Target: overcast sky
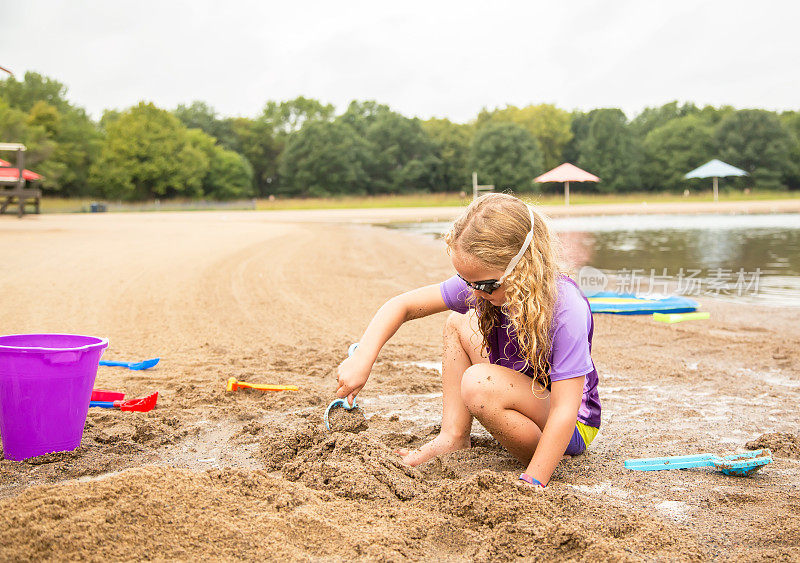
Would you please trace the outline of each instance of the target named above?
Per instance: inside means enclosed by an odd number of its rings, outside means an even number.
[[[196,100],[206,101],[222,115],[256,116],[267,100],[286,100],[302,95],[333,103],[341,112],[352,99],[379,101],[408,116],[445,117],[461,122],[471,120],[484,107],[553,103],[567,110],[619,106],[629,115],[675,99],[703,104],[800,110],[800,3],[795,0],[767,1],[646,0],[477,2],[467,1],[252,1],[0,0],[0,64],[22,78],[27,70],[42,73],[67,85],[69,99],[98,118],[106,108],[122,109],[145,99],[167,109]]]

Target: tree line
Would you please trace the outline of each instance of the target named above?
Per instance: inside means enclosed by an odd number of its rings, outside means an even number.
[[[50,195],[128,200],[179,197],[223,199],[276,196],[295,197],[386,194],[417,192],[457,192],[470,189],[472,170],[478,171],[480,183],[517,191],[560,190],[560,186],[533,184],[533,178],[567,160],[603,179],[599,184],[587,184],[586,190],[606,192],[683,190],[689,185],[682,175],[715,157],[746,170],[751,176],[728,181],[728,185],[766,189],[800,189],[800,113],[672,103],[645,109],[631,120],[617,107],[570,112],[551,104],[485,109],[467,124],[443,119],[409,118],[376,101],[354,101],[339,115],[332,105],[304,97],[266,104],[256,117],[224,117],[201,100],[169,110],[144,102],[121,111],[107,109],[98,122],[67,100],[67,87],[53,79],[29,71],[21,81],[11,77],[0,82],[0,142],[23,142],[28,148],[25,165],[46,177],[41,187]]]

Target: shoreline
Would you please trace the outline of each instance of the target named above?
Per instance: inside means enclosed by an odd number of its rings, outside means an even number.
[[[569,217],[605,215],[656,214],[758,214],[781,213],[800,213],[800,199],[785,199],[721,202],[651,203],[581,204],[568,206],[560,205],[540,205],[536,207],[549,217]],[[355,223],[433,221],[451,221],[468,205],[467,201],[463,207],[340,209],[259,211],[265,217],[279,221]]]
[[[279,222],[368,223],[384,222],[451,221],[470,203],[466,199],[463,206],[425,207],[403,207],[295,209],[287,210],[218,209],[206,210],[200,209],[159,211],[155,210],[100,213],[50,212],[38,215],[26,214],[25,220],[40,217],[68,217],[83,216],[102,217],[145,216],[224,214],[244,214]],[[749,214],[800,213],[800,198],[790,199],[721,201],[681,202],[598,203],[574,204],[570,206],[532,203],[542,212],[549,217],[609,216],[637,214]],[[9,218],[18,219],[15,215],[9,214]]]

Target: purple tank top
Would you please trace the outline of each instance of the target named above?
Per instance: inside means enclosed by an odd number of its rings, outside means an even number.
[[[591,357],[593,329],[593,320],[588,301],[576,283],[570,277],[561,275],[558,285],[558,295],[551,328],[552,341],[549,377],[551,382],[576,377],[585,376],[582,402],[578,412],[578,421],[599,429],[601,421],[601,408],[598,391],[598,374]],[[525,361],[520,353],[516,334],[505,315],[501,315],[500,323],[493,330],[489,338],[489,359],[491,363],[504,366],[529,375],[533,373],[532,368],[525,369]],[[457,275],[440,284],[440,292],[449,309],[464,314],[474,306],[469,303],[472,291]]]

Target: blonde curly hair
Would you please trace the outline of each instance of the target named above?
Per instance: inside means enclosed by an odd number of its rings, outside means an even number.
[[[533,369],[533,379],[543,387],[549,384],[549,356],[552,342],[551,325],[558,293],[557,282],[563,270],[560,264],[560,246],[557,237],[550,232],[544,215],[533,208],[529,209],[523,201],[509,194],[491,193],[474,200],[454,223],[444,237],[449,250],[456,249],[470,255],[488,267],[504,271],[521,248],[531,228],[531,213],[534,218],[534,233],[531,243],[505,280],[506,302],[499,308],[488,301],[473,294],[479,329],[483,339],[482,346],[487,349],[491,331],[500,321],[500,313],[505,314],[516,333],[520,353],[526,362],[524,370]]]

